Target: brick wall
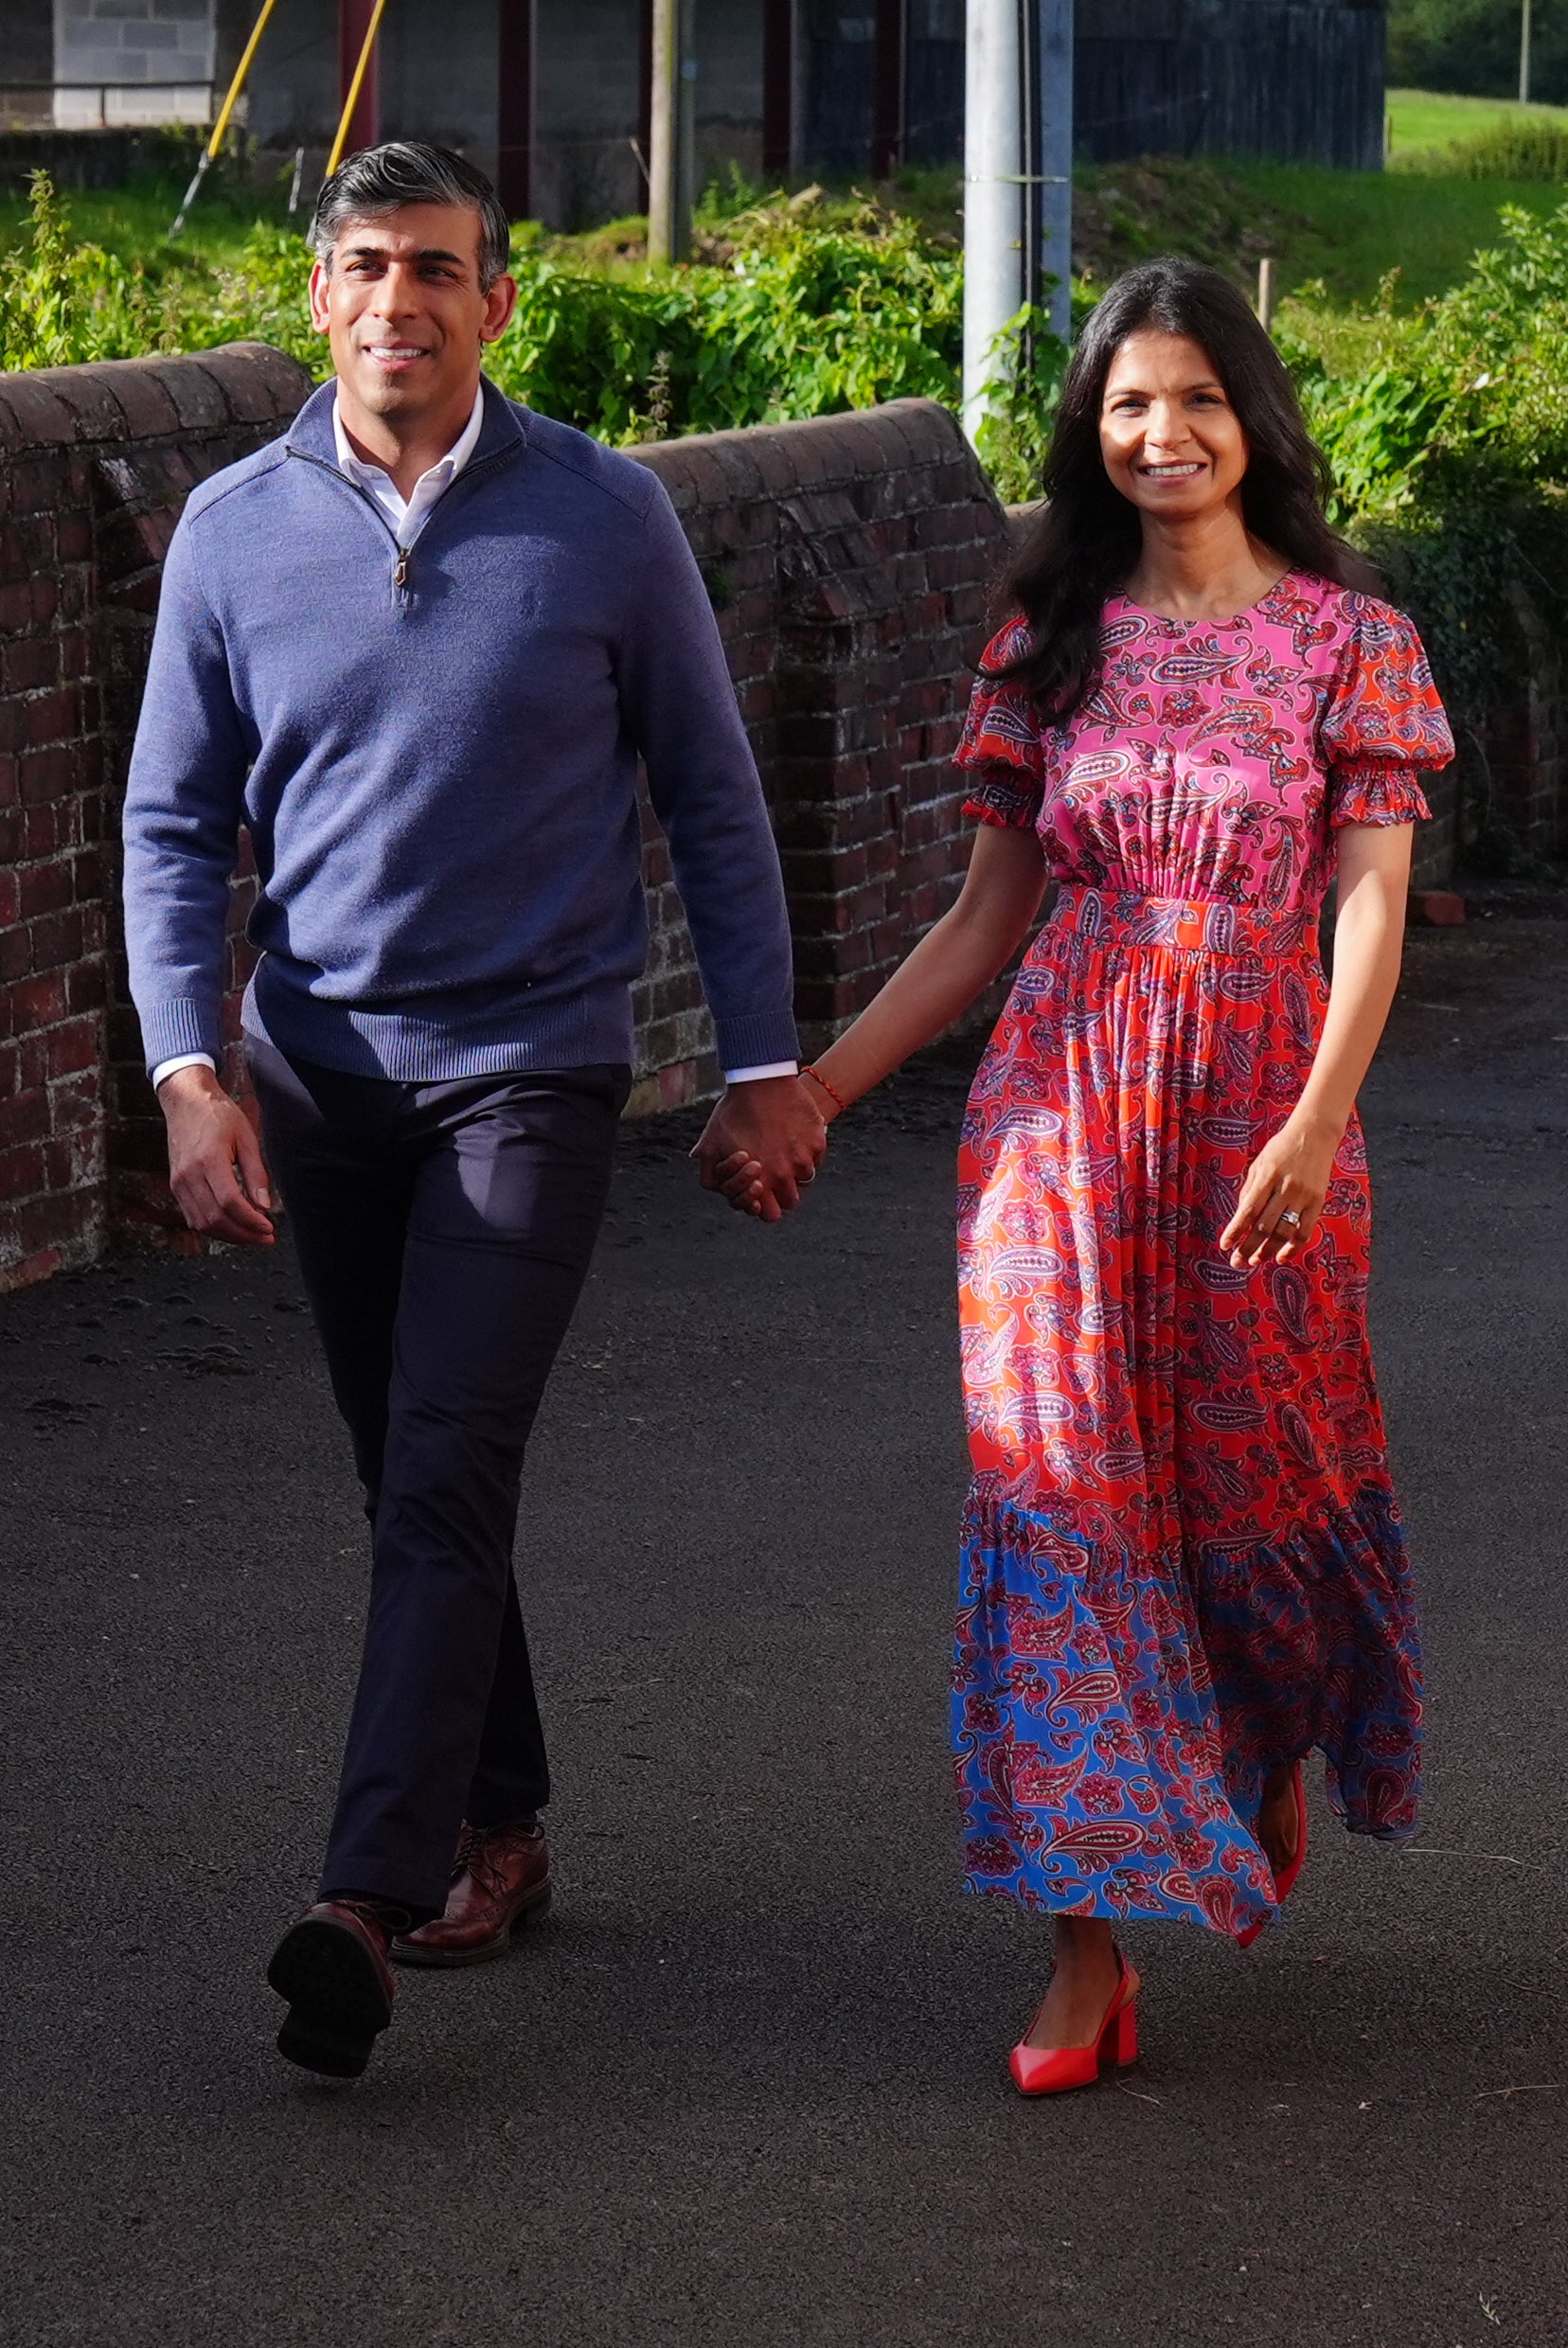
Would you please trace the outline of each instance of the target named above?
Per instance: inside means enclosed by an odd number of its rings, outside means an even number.
[[[98,1253],[117,1221],[160,1208],[157,1112],[147,1090],[116,940],[118,806],[164,551],[188,489],[272,436],[309,386],[303,369],[261,346],[241,346],[196,359],[140,361],[0,378],[0,1288],[18,1286]]]
[[[1522,698],[1495,711],[1478,754],[1465,762],[1473,809],[1467,810],[1471,833],[1493,833],[1487,845],[1494,856],[1506,842],[1531,862],[1568,860],[1568,725],[1560,642],[1555,624],[1535,596],[1516,582],[1509,598],[1522,641],[1527,683]]]
[[[310,387],[302,368],[257,345],[192,356],[0,377],[0,1290],[90,1258],[114,1239],[188,1243],[163,1183],[162,1125],[143,1073],[116,931],[118,810],[164,551],[188,488],[277,433]],[[705,576],[780,844],[794,931],[800,1018],[810,1050],[855,1013],[956,891],[969,848],[951,757],[1009,527],[953,418],[931,402],[904,401],[864,414],[669,442],[635,453],[668,487]],[[700,1098],[716,1084],[710,1027],[664,845],[648,818],[645,857],[653,942],[639,997],[634,1112]],[[1554,649],[1541,646],[1537,692],[1502,780],[1545,846],[1563,846],[1563,779]],[[235,1041],[245,966],[241,926],[255,882],[243,869],[234,891],[226,1036]],[[1444,879],[1453,834],[1452,798],[1438,795],[1445,814],[1424,883]]]
[[[953,899],[969,852],[958,777],[951,763],[994,580],[1007,553],[1007,520],[953,418],[933,401],[906,400],[854,415],[672,441],[636,453],[664,480],[704,570],[742,709],[757,751],[781,854],[794,929],[798,1012],[809,1051],[867,1002],[912,943]],[[655,923],[654,959],[639,1003],[644,1106],[667,1105],[711,1090],[714,1075],[692,957],[661,849],[654,844],[650,870]]]
[[[112,1240],[188,1244],[163,1183],[162,1125],[143,1072],[117,929],[118,814],[164,552],[189,488],[277,433],[310,388],[302,368],[256,345],[208,354],[0,377],[0,1290],[89,1259]],[[804,1028],[817,1041],[860,1006],[955,890],[966,851],[951,753],[1007,525],[953,418],[930,403],[904,402],[866,415],[678,442],[637,453],[668,486],[704,569],[776,824],[793,911]],[[653,937],[640,990],[636,1112],[686,1102],[715,1088],[711,1029],[662,838],[647,816],[645,863]],[[241,932],[256,886],[246,862],[234,886],[225,1032],[230,1083],[243,1082],[235,1045],[248,958]]]

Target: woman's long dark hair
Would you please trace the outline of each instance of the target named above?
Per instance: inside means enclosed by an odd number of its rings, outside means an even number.
[[[1133,572],[1142,543],[1138,510],[1113,484],[1103,464],[1099,430],[1104,389],[1115,353],[1130,335],[1151,329],[1191,339],[1206,352],[1240,424],[1249,454],[1240,490],[1245,527],[1291,564],[1345,586],[1373,590],[1377,574],[1328,526],[1323,506],[1332,481],[1327,461],[1309,436],[1290,375],[1272,341],[1240,293],[1216,270],[1169,257],[1147,262],[1116,279],[1095,309],[1070,363],[1044,470],[1044,507],[1007,575],[1007,594],[1029,624],[1029,648],[1003,672],[1028,687],[1045,723],[1064,721],[1094,687],[1098,668],[1102,605]]]

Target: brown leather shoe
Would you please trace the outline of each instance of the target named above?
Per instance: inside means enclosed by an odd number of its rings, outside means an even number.
[[[268,1983],[291,2006],[277,2037],[278,2051],[289,2060],[325,2076],[355,2079],[365,2072],[376,2037],[392,2020],[395,1983],[386,1956],[395,1933],[410,1922],[406,1911],[368,1898],[344,1896],[316,1903],[285,1934],[268,1966]]]
[[[464,1824],[459,1840],[451,1890],[443,1916],[392,1941],[390,1954],[396,1962],[433,1966],[456,1966],[487,1961],[504,1955],[515,1934],[548,1907],[551,1895],[550,1859],[543,1829],[536,1823],[483,1828]]]

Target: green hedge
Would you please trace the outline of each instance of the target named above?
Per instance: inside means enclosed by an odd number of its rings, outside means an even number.
[[[1522,649],[1508,588],[1523,578],[1555,617],[1568,572],[1568,204],[1544,218],[1512,205],[1500,212],[1498,239],[1450,292],[1415,309],[1399,307],[1396,272],[1370,307],[1343,311],[1310,287],[1284,307],[1278,336],[1337,482],[1335,518],[1392,568],[1427,629],[1440,678],[1473,733],[1500,700],[1518,695]],[[702,224],[704,258],[668,273],[551,249],[534,229],[519,235],[519,315],[489,363],[503,388],[614,443],[830,413],[916,393],[958,405],[961,347],[962,258],[953,240],[873,204],[806,193],[710,208]],[[30,234],[0,257],[0,365],[21,367],[261,338],[325,372],[325,344],[310,329],[302,295],[307,255],[292,230],[258,225],[233,264],[127,263],[73,238],[46,180],[35,183]],[[982,452],[1005,498],[1032,496],[1064,356],[1033,315],[1015,321],[996,361],[1005,397]]]

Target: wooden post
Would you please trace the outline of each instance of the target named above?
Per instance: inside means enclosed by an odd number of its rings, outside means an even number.
[[[1272,335],[1275,306],[1274,259],[1266,256],[1258,263],[1256,313],[1266,332]]]
[[[689,0],[652,0],[649,151],[649,260],[664,266],[686,258],[689,240],[690,82],[686,74],[684,31],[689,20]]]
[[[650,103],[648,157],[649,172],[649,206],[648,258],[656,265],[667,265],[674,258],[675,230],[674,222],[679,58],[678,36],[679,0],[652,0],[650,44]]]

